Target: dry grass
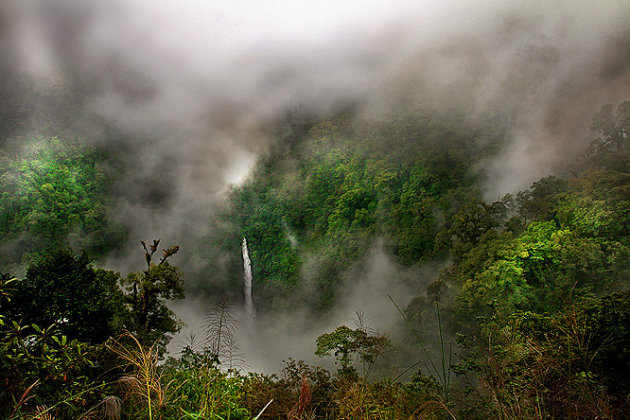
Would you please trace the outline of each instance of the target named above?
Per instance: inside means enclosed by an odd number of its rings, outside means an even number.
[[[501,342],[502,351],[494,352],[493,343],[481,347],[481,364],[482,370],[481,385],[489,395],[501,419],[517,419],[528,418],[537,419],[554,418],[560,416],[570,419],[595,418],[615,418],[614,411],[607,395],[589,375],[589,369],[599,349],[592,350],[591,338],[580,324],[576,314],[570,311],[554,325],[554,329],[541,338],[536,338],[524,336],[508,327],[497,332],[495,339]]]
[[[27,417],[30,420],[55,420],[54,416],[50,413],[50,409],[48,407],[44,406],[38,406],[35,411],[34,413]]]
[[[121,416],[122,407],[122,403],[121,399],[115,396],[108,396],[103,399],[100,405],[101,405],[100,412],[102,417],[106,420],[120,420]]]
[[[314,413],[307,411],[311,406],[312,402],[312,390],[311,386],[310,381],[307,376],[303,374],[300,381],[300,389],[299,398],[297,403],[291,410],[286,417],[290,420],[299,420],[310,417]]]
[[[23,393],[19,401],[16,405],[10,417],[11,418],[13,418],[16,414],[20,408],[22,406],[31,398],[32,398],[31,392],[39,385],[40,381],[38,378],[34,383],[29,386]]]
[[[143,347],[136,337],[130,334],[126,334],[119,340],[112,339],[111,343],[105,344],[109,349],[124,361],[124,366],[133,368],[134,374],[121,377],[120,383],[125,391],[126,396],[138,401],[142,407],[146,407],[148,419],[153,420],[155,414],[161,412],[167,403],[168,389],[172,382],[163,385],[163,375],[158,366],[159,357],[156,343],[148,348]],[[122,339],[131,340],[128,345],[121,343]],[[115,403],[111,402],[110,407],[114,408]]]

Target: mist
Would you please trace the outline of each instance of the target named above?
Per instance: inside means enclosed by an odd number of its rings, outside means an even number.
[[[283,303],[282,308],[258,314],[250,327],[244,309],[233,304],[231,308],[238,320],[238,327],[233,334],[239,350],[234,353],[239,357],[238,368],[257,372],[274,373],[280,372],[289,358],[330,368],[334,366],[332,358],[322,358],[314,356],[317,336],[334,331],[340,324],[353,328],[364,328],[371,332],[392,337],[395,329],[403,320],[396,306],[403,307],[409,303],[411,297],[424,293],[425,287],[433,280],[441,265],[436,263],[421,266],[403,267],[397,263],[395,257],[387,252],[382,241],[377,239],[371,246],[367,254],[348,269],[344,276],[344,281],[338,292],[338,298],[334,308],[322,317],[314,317],[309,307],[304,304],[308,284],[294,297]],[[169,346],[170,352],[175,354],[185,346],[190,345],[190,337],[194,335],[196,344],[203,343],[208,327],[205,318],[218,301],[205,298],[192,298],[173,306],[186,325]]]
[[[457,109],[473,121],[499,116],[508,128],[499,152],[479,168],[487,176],[482,191],[490,199],[525,188],[541,176],[564,173],[590,139],[589,128],[592,115],[605,103],[617,103],[630,95],[630,6],[627,1],[445,1],[252,2],[115,0],[86,2],[31,0],[0,5],[0,44],[1,140],[53,135],[74,137],[124,150],[125,176],[116,187],[117,195],[111,217],[127,228],[130,242],[105,261],[105,265],[124,272],[141,268],[139,241],[157,238],[182,245],[182,254],[198,245],[208,221],[219,209],[228,189],[246,180],[258,158],[274,143],[274,127],[295,109],[317,120],[352,105],[357,111],[357,121],[389,118],[404,109],[423,107],[446,113]],[[304,329],[309,322],[292,310],[285,319],[259,320],[268,323],[267,337],[294,335],[277,346],[299,357],[310,351],[317,334],[347,321],[355,309],[390,307],[386,294],[403,297],[409,290],[396,282],[413,275],[396,265],[376,246],[369,267],[350,269],[346,275],[360,279],[343,293],[329,320],[315,328]],[[178,309],[191,326],[208,308],[203,299]],[[382,330],[397,321],[394,307],[367,316]],[[279,362],[259,359],[250,351],[253,367],[279,366]]]
[[[509,120],[511,133],[500,156],[487,165],[490,181],[485,189],[491,196],[525,187],[541,173],[552,172],[589,140],[583,134],[599,104],[617,101],[628,93],[630,42],[626,1],[590,2],[467,2],[326,2],[308,5],[289,2],[260,3],[241,1],[225,3],[189,1],[183,3],[130,1],[82,2],[68,0],[53,2],[28,1],[5,6],[4,65],[3,92],[10,92],[2,113],[4,122],[16,111],[27,115],[16,123],[3,124],[5,132],[25,136],[42,133],[51,123],[91,141],[123,143],[129,151],[134,170],[121,188],[128,195],[121,200],[117,216],[134,230],[132,236],[185,237],[186,225],[202,222],[218,193],[244,178],[258,155],[272,142],[269,127],[291,110],[300,109],[323,116],[350,103],[361,103],[366,119],[422,103],[440,109],[464,108],[474,118],[491,113],[503,113]],[[156,186],[148,181],[158,175],[168,181]]]

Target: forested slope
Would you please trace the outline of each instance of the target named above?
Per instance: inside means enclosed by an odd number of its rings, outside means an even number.
[[[105,149],[88,145],[80,139],[62,139],[53,137],[32,139],[14,138],[6,142],[0,155],[0,209],[0,240],[2,247],[0,266],[14,266],[29,262],[31,256],[40,254],[48,248],[55,248],[69,242],[78,248],[84,249],[96,256],[101,256],[110,251],[125,238],[124,231],[108,217],[113,203],[112,188],[118,177],[112,165],[116,163]]]
[[[295,123],[268,154],[261,159],[249,179],[231,192],[226,213],[226,235],[247,238],[251,252],[255,280],[262,290],[261,303],[266,293],[276,294],[283,289],[289,291],[306,277],[318,286],[318,296],[311,296],[313,306],[324,308],[334,301],[335,289],[343,272],[363,256],[376,239],[384,238],[386,247],[402,265],[411,265],[447,257],[447,247],[437,234],[451,223],[451,217],[462,204],[480,195],[477,188],[484,175],[478,164],[493,153],[502,139],[501,130],[489,123],[481,127],[475,126],[460,115],[440,116],[430,110],[404,114],[394,121],[358,121],[351,115],[345,114],[326,121]],[[238,252],[233,246],[228,252],[238,257]]]
[[[22,244],[14,254],[2,253],[7,262],[23,261],[27,271],[20,279],[6,272],[0,280],[0,415],[9,418],[86,418],[252,418],[262,410],[262,418],[435,418],[625,418],[630,408],[630,328],[630,144],[630,102],[603,107],[593,120],[593,130],[600,135],[572,166],[573,176],[555,177],[546,174],[526,190],[491,201],[483,199],[484,163],[494,156],[505,134],[496,120],[473,124],[460,114],[442,116],[423,110],[386,121],[364,121],[348,113],[322,120],[290,124],[267,155],[263,155],[247,181],[230,192],[222,215],[209,222],[207,243],[193,250],[197,258],[227,255],[229,290],[205,287],[208,296],[238,295],[241,285],[240,242],[245,236],[250,244],[258,309],[263,313],[279,309],[307,283],[316,285],[304,299],[313,321],[334,307],[344,272],[363,258],[373,243],[380,240],[403,268],[438,261],[442,268],[400,312],[400,327],[409,333],[387,336],[358,323],[355,328],[343,325],[318,337],[316,355],[335,358],[339,368],[334,372],[288,359],[283,378],[238,371],[234,312],[226,300],[209,312],[205,339],[158,365],[166,344],[181,325],[166,303],[184,297],[183,275],[169,260],[180,250],[176,245],[160,250],[160,242],[142,243],[146,267],[126,275],[98,268],[79,247],[101,256],[124,234],[107,217],[113,174],[106,168],[110,158],[95,150],[57,139],[41,140],[19,158],[3,154],[2,237],[6,244]],[[411,351],[417,361],[401,367],[401,352]]]

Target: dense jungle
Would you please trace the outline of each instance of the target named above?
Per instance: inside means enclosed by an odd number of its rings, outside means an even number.
[[[231,7],[195,2],[94,1],[93,6],[72,0],[0,6],[0,129],[0,419],[70,419],[290,419],[624,419],[630,417],[630,37],[627,4],[613,0],[600,5],[510,1],[487,10],[481,3],[442,5],[374,2],[369,8],[342,4],[261,6],[248,2]]]

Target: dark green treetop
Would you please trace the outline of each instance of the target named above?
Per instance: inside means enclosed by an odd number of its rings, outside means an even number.
[[[162,345],[166,345],[168,338],[166,334],[179,331],[180,325],[174,312],[168,308],[165,301],[183,299],[184,295],[183,279],[178,268],[170,264],[167,260],[179,251],[179,246],[173,246],[164,250],[162,256],[156,264],[154,260],[154,256],[158,249],[160,240],[155,240],[148,248],[144,241],[141,242],[145,252],[146,270],[130,273],[122,282],[125,291],[126,301],[130,307],[132,319],[131,324],[131,331],[137,335],[141,343],[145,345],[150,345],[157,341]]]
[[[61,248],[44,255],[30,265],[24,279],[16,282],[11,307],[16,319],[20,319],[25,323],[33,323],[45,328],[52,325],[70,339],[77,339],[92,343],[99,343],[104,341],[110,336],[121,332],[127,316],[123,302],[123,295],[117,284],[118,273],[92,267],[89,259],[85,254],[76,256],[70,248]]]

